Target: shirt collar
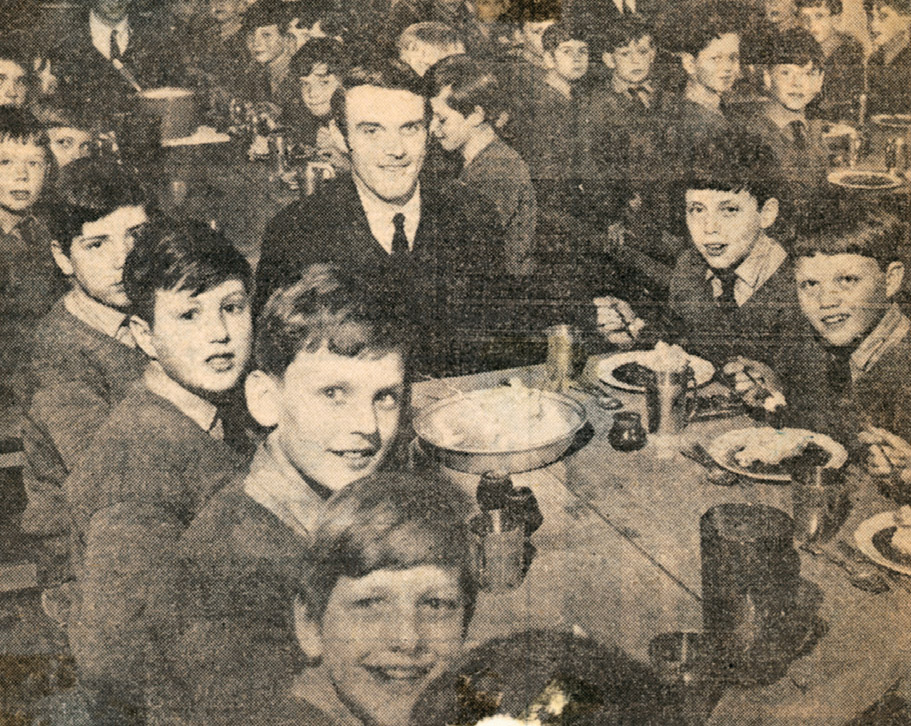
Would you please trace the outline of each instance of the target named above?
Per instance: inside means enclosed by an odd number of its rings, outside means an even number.
[[[398,213],[405,215],[405,232],[411,246],[413,246],[420,220],[421,208],[420,182],[410,199],[402,205],[393,204],[381,199],[364,184],[356,174],[352,174],[358,194],[372,234],[383,247],[391,254],[392,248],[392,240],[394,233],[393,216]]]
[[[255,501],[270,511],[293,530],[299,534],[307,537],[311,536],[325,505],[325,501],[307,482],[297,471],[274,443],[274,432],[257,450],[244,483],[244,492]]]
[[[97,301],[88,296],[77,284],[64,298],[64,305],[67,311],[79,320],[94,329],[131,347],[135,347],[135,341],[131,345],[128,341],[132,339],[119,334],[128,319],[127,314]]]
[[[129,38],[129,19],[127,15],[120,21],[116,25],[112,26],[107,23],[92,10],[89,17],[90,32],[93,39],[99,38],[109,45],[105,53],[105,58],[110,50],[109,46],[111,32],[116,30],[119,38]]]
[[[631,84],[620,78],[614,73],[611,81],[613,89],[617,94],[627,95],[631,87],[642,87],[651,95],[654,91],[652,83],[650,79],[645,79],[641,84]]]
[[[153,360],[146,369],[144,376],[144,383],[151,392],[163,398],[171,403],[180,411],[194,422],[204,431],[218,438],[219,428],[218,410],[215,405],[191,392],[169,377],[158,362]]]
[[[295,677],[292,688],[292,694],[295,699],[305,701],[321,710],[339,726],[364,726],[363,721],[355,716],[341,700],[328,672],[324,664],[316,667],[307,669]]]
[[[775,273],[787,257],[787,253],[781,245],[766,235],[762,233],[752,250],[734,271],[737,277],[735,284],[735,298],[738,305],[742,305]],[[720,281],[712,268],[707,267],[705,278],[713,283],[718,282],[716,297],[720,294]]]
[[[870,370],[873,366],[886,352],[903,339],[911,332],[911,322],[901,311],[897,304],[892,303],[880,321],[851,355],[851,363],[852,371],[856,374],[864,373]]]

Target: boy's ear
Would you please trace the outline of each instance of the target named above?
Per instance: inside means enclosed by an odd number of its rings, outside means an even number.
[[[279,409],[281,397],[281,392],[275,379],[261,370],[253,370],[248,375],[245,381],[245,392],[247,407],[252,417],[262,426],[268,428],[276,426],[279,420]]]
[[[469,124],[476,127],[485,122],[486,116],[485,110],[480,106],[475,106],[474,110],[469,115],[466,119]]]
[[[55,262],[65,276],[70,276],[74,275],[74,270],[69,256],[64,253],[60,244],[56,239],[51,242],[51,251]]]
[[[135,315],[131,315],[129,322],[130,330],[137,345],[149,358],[154,360],[158,358],[157,354],[157,350],[155,346],[151,329],[148,323]]]
[[[300,597],[296,595],[293,607],[294,611],[294,623],[295,635],[302,650],[309,659],[315,661],[323,657],[323,648],[320,624],[310,617],[307,606]]]
[[[764,86],[766,90],[771,90],[772,81],[771,80],[771,73],[767,70],[763,70],[763,80]]]
[[[340,151],[345,154],[351,153],[346,141],[344,135],[334,119],[332,119],[329,124],[330,137],[334,146]]]
[[[903,282],[905,269],[904,264],[899,261],[893,261],[888,266],[885,273],[886,281],[886,294],[887,298],[893,297],[901,288]]]
[[[688,76],[696,76],[696,58],[691,54],[685,52],[680,54],[681,65]]]
[[[556,66],[553,53],[552,51],[545,51],[542,57],[545,68],[550,69],[554,69]]]
[[[760,225],[762,229],[769,229],[778,217],[780,205],[778,198],[771,197],[765,201],[760,210]]]
[[[602,60],[605,66],[612,70],[615,69],[615,65],[614,56],[612,52],[606,51],[602,53]]]

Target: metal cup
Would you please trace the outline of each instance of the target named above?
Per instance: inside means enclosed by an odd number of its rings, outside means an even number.
[[[794,527],[794,540],[799,543],[806,543],[826,540],[835,534],[847,512],[848,502],[841,470],[824,468],[823,466],[794,466],[788,468],[792,481],[792,500]]]
[[[575,333],[572,326],[565,324],[558,324],[545,329],[548,344],[546,366],[548,378],[553,383],[556,390],[561,391],[568,389],[573,373]]]
[[[695,402],[695,381],[692,369],[688,366],[679,371],[657,370],[646,385],[646,407],[648,432],[660,435],[680,434],[686,426]]]

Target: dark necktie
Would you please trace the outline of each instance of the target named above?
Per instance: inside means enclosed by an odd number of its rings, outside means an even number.
[[[791,128],[795,148],[802,151],[807,149],[808,143],[806,129],[804,122],[800,120],[796,120],[789,123],[789,127]]]
[[[730,313],[737,310],[737,304],[735,296],[735,286],[738,278],[736,272],[730,269],[720,269],[714,270],[714,274],[721,284],[721,293],[716,300],[723,312]]]
[[[852,380],[851,369],[851,356],[855,346],[844,346],[842,347],[827,347],[827,366],[826,371],[827,381],[831,389],[838,395],[842,397],[847,395]]]
[[[646,109],[650,108],[650,94],[648,88],[642,84],[628,87],[628,92],[633,101],[634,101]]]
[[[392,257],[400,259],[406,257],[409,252],[409,245],[407,236],[405,230],[405,215],[401,213],[397,213],[393,216],[394,234],[392,240]]]
[[[112,61],[121,59],[121,53],[118,38],[118,32],[115,28],[111,33],[110,38],[110,58]]]

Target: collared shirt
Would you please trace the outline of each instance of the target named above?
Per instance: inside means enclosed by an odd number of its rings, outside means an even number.
[[[315,530],[317,522],[325,506],[325,502],[301,476],[274,444],[273,434],[257,450],[251,463],[250,470],[244,482],[244,492],[256,502],[270,511],[298,534],[309,538]]]
[[[762,234],[747,257],[735,270],[737,278],[734,285],[734,297],[738,307],[746,303],[753,295],[778,269],[787,257],[787,253],[781,245],[767,236]],[[722,283],[710,266],[706,271],[706,279],[711,281],[713,296],[717,299],[722,295]]]
[[[420,189],[419,184],[410,200],[403,205],[395,205],[381,199],[364,185],[357,175],[352,174],[372,235],[388,253],[392,255],[392,244],[394,233],[393,216],[398,213],[402,213],[405,217],[405,233],[409,242],[409,249],[413,249],[414,241],[420,221]]]
[[[167,375],[159,363],[153,360],[146,369],[143,380],[148,389],[153,393],[172,403],[175,407],[215,439],[222,440],[224,435],[222,423],[216,406],[186,389]]]
[[[89,24],[93,46],[107,59],[111,59],[110,49],[111,35],[113,31],[117,30],[117,42],[122,55],[126,52],[129,43],[130,31],[128,20],[126,16],[115,26],[107,25],[94,11],[90,13]]]
[[[901,311],[898,305],[893,303],[880,321],[850,356],[852,379],[855,380],[870,370],[883,355],[907,336],[911,330],[911,322]]]
[[[650,101],[654,93],[654,89],[651,80],[647,79],[640,84],[631,84],[621,79],[614,73],[611,81],[613,90],[619,95],[630,96],[630,88],[642,88],[646,93]]]
[[[76,318],[90,327],[106,335],[131,348],[135,349],[136,345],[129,328],[129,318],[127,314],[103,304],[91,298],[77,285],[64,297],[64,306],[68,312]]]

